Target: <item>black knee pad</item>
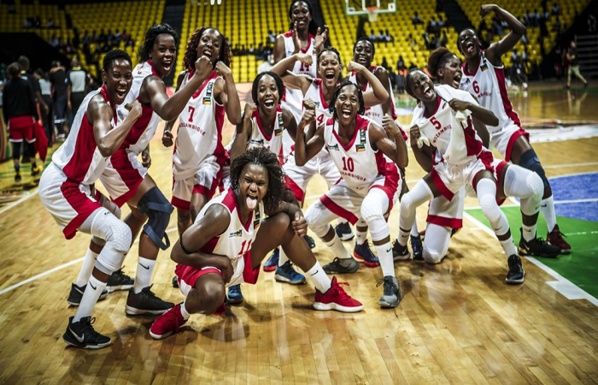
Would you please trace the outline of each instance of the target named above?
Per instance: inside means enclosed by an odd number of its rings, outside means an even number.
[[[545,189],[550,187],[549,182],[546,176],[545,172],[539,159],[537,155],[532,148],[521,155],[519,161],[519,166],[524,168],[535,172],[539,175],[543,182]]]
[[[140,200],[138,206],[140,212],[148,216],[148,221],[144,227],[143,230],[154,243],[157,246],[164,250],[165,250],[170,246],[170,242],[166,233],[166,229],[170,219],[170,214],[173,212],[174,208],[162,193],[157,187],[154,187],[147,192],[146,192]]]

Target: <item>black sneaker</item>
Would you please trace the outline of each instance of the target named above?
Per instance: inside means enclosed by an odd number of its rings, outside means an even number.
[[[353,255],[356,259],[362,261],[365,266],[372,267],[376,267],[380,265],[379,258],[375,256],[371,250],[367,241],[367,239],[363,244],[359,245],[356,243],[354,248]]]
[[[524,282],[525,278],[525,272],[522,265],[521,260],[519,256],[514,254],[514,255],[509,256],[508,261],[509,270],[505,282],[508,284],[520,284]]]
[[[90,349],[99,349],[107,346],[111,344],[111,339],[95,331],[92,325],[95,321],[95,318],[87,317],[82,318],[79,322],[72,322],[73,317],[69,317],[69,323],[63,337],[64,341],[69,345],[79,348]]]
[[[402,261],[410,259],[410,254],[408,249],[406,245],[405,246],[401,246],[398,241],[397,239],[393,244],[393,260],[396,261]]]
[[[314,240],[311,236],[307,235],[305,235],[304,238],[305,242],[307,243],[310,248],[311,249],[315,248],[316,244]]]
[[[172,279],[172,284],[173,288],[179,288],[179,285],[177,276],[174,276]]]
[[[71,306],[79,306],[80,303],[83,296],[84,290],[85,292],[86,284],[80,287],[74,284],[71,285],[71,289],[67,299],[67,303]],[[100,295],[98,301],[105,299],[109,293],[105,288]]]
[[[413,260],[416,262],[424,262],[423,253],[423,247],[421,239],[419,235],[415,236],[411,235],[410,238],[411,247],[413,255]]]
[[[382,280],[378,282],[377,287],[383,284],[384,286],[383,294],[378,303],[383,308],[393,308],[397,307],[401,299],[401,296],[398,281],[396,277],[389,276],[385,276]]]
[[[151,290],[151,286],[148,286],[138,293],[136,295],[133,288],[129,290],[125,313],[128,315],[141,315],[146,314],[161,315],[175,305],[173,303],[164,301],[155,295]]]
[[[134,279],[124,273],[121,268],[113,273],[109,279],[106,288],[109,293],[120,290],[128,290],[132,288],[134,284]]]
[[[336,226],[335,231],[338,237],[343,241],[347,241],[352,240],[355,236],[348,222],[344,222],[340,223]]]
[[[336,256],[332,262],[323,266],[324,271],[328,274],[336,274],[351,273],[355,273],[359,268],[359,263],[353,258],[347,258],[341,259]]]
[[[522,233],[521,237],[518,248],[520,255],[529,256],[533,256],[551,258],[555,258],[561,253],[561,249],[558,247],[549,243],[541,238],[536,237],[529,241],[525,241],[525,240]],[[521,233],[523,231],[520,229]]]
[[[21,173],[16,173],[14,179],[15,182],[17,183],[21,182],[22,178],[20,174]]]

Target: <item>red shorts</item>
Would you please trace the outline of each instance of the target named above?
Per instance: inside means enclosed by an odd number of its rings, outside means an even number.
[[[8,123],[9,127],[9,141],[14,142],[22,142],[23,139],[30,143],[35,142],[34,129],[34,125],[35,121],[32,116],[17,116],[9,119]]]

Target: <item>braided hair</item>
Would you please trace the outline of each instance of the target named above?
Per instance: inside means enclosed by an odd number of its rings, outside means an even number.
[[[230,68],[232,61],[232,50],[228,40],[218,29],[211,27],[203,27],[199,29],[196,29],[189,39],[184,56],[184,68],[190,71],[194,69],[195,62],[198,58],[197,52],[197,48],[204,32],[210,29],[213,29],[218,32],[222,39],[220,49],[220,53],[217,61],[221,61]]]

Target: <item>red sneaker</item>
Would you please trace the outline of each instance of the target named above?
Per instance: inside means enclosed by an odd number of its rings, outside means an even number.
[[[565,235],[561,233],[558,225],[555,225],[553,230],[547,234],[547,241],[551,244],[561,249],[561,253],[567,254],[571,253],[571,246],[564,240],[563,235]]]
[[[165,338],[174,333],[178,332],[179,328],[187,322],[183,317],[181,313],[181,305],[177,304],[166,312],[158,317],[153,323],[150,328],[149,333],[152,338],[157,339],[161,339]]]
[[[363,310],[363,305],[358,301],[349,296],[340,285],[337,281],[336,277],[333,276],[330,289],[326,293],[322,293],[316,290],[315,299],[313,306],[315,310],[336,310],[340,312],[357,312]]]

